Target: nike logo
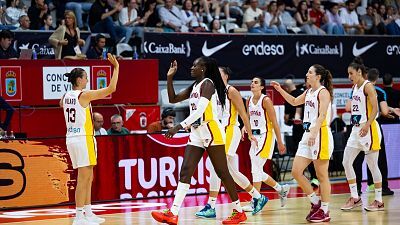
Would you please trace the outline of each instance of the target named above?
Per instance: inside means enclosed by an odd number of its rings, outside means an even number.
[[[378,43],[377,41],[373,43],[361,48],[357,48],[357,42],[355,42],[355,44],[353,46],[353,55],[356,57],[361,55],[371,48]]]
[[[208,48],[207,45],[207,41],[205,41],[203,46],[202,48],[202,52],[204,56],[208,57],[212,55],[223,48],[230,44],[232,41],[233,40],[229,41],[225,43],[219,45],[212,48]]]

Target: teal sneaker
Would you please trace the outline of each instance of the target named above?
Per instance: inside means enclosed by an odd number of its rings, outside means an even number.
[[[204,208],[199,211],[195,213],[195,216],[202,218],[210,219],[215,218],[216,218],[216,212],[215,208],[211,208],[210,204],[206,204]]]
[[[366,191],[367,193],[371,193],[375,192],[375,188],[374,184],[370,184],[372,185],[367,186]]]
[[[266,196],[262,195],[261,196],[261,197],[257,199],[255,198],[253,198],[254,206],[254,208],[252,212],[252,215],[254,215],[260,212],[264,207],[268,201],[269,200]]]

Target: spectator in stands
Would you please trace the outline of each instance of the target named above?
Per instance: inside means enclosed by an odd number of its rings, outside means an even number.
[[[163,7],[159,8],[159,14],[164,27],[164,31],[169,32],[188,32],[189,28],[185,25],[184,19],[179,9],[175,4],[175,0],[165,0],[165,4]]]
[[[32,0],[31,3],[31,5],[28,10],[28,15],[31,22],[30,25],[30,29],[33,30],[39,30],[39,29],[42,25],[42,19],[43,15],[50,12],[48,8],[47,4],[45,4],[44,0]]]
[[[117,2],[114,7],[110,6],[107,0],[96,0],[93,4],[90,10],[89,15],[89,23],[90,29],[92,33],[106,33],[110,34],[112,41],[116,43],[120,42],[125,36],[126,31],[125,28],[117,25],[113,21],[112,16],[117,15],[121,11],[123,7],[121,3]]]
[[[171,108],[168,107],[164,109],[161,115],[161,119],[160,121],[156,121],[150,124],[147,128],[147,132],[150,133],[159,132],[163,130],[164,129],[169,129],[173,127],[174,125],[174,121],[176,116],[176,112]]]
[[[104,35],[100,34],[97,34],[95,37],[95,43],[86,53],[87,58],[90,59],[103,59],[103,51],[105,47],[106,43],[106,39]]]
[[[7,8],[6,9],[2,17],[4,25],[13,26],[15,30],[15,28],[19,27],[19,18],[24,15],[27,15],[23,8],[20,8],[19,4],[20,2],[20,0],[7,0],[6,3]]]
[[[89,13],[90,10],[93,3],[92,1],[88,0],[66,0],[65,9],[73,11],[76,16],[77,22],[77,26],[81,29],[86,29],[86,27],[84,27],[83,17],[82,14],[85,13]]]
[[[210,23],[210,27],[209,29],[211,33],[226,33],[225,27],[221,26],[221,24],[220,20],[216,19],[215,19]]]
[[[394,89],[393,86],[393,78],[391,74],[387,73],[383,76],[383,82],[384,88],[383,88],[386,93],[387,101],[387,105],[392,108],[400,108],[400,90]],[[383,118],[382,123],[400,123],[399,117],[396,115],[395,114],[393,119],[391,119]]]
[[[141,25],[140,27],[139,25],[144,23],[144,20],[140,17],[138,16],[137,7],[137,0],[124,0],[124,8],[120,11],[119,16],[119,22],[121,26],[125,27],[126,31],[125,38],[125,42],[128,43],[131,38],[133,34],[140,38],[142,44],[144,41],[144,29]]]
[[[277,3],[276,1],[271,1],[268,7],[264,17],[264,26],[267,33],[287,34],[287,30],[285,25],[282,23],[281,12],[282,11],[278,10]]]
[[[129,130],[127,128],[123,127],[123,121],[122,116],[118,115],[120,114],[116,114],[111,117],[111,128],[107,130],[107,133],[110,135],[119,135],[130,134]]]
[[[359,23],[359,19],[357,14],[355,10],[356,7],[355,0],[348,0],[346,3],[346,7],[341,9],[340,11],[340,15],[342,22],[343,25],[347,34],[364,34],[364,30],[362,25]]]
[[[39,29],[42,30],[54,30],[54,27],[52,26],[53,22],[53,19],[51,15],[49,14],[45,14],[43,17],[43,23],[44,25]]]
[[[286,12],[286,6],[284,1],[278,1],[277,4],[279,12],[280,10],[282,24],[286,27],[287,30],[290,30],[294,32],[295,33],[297,33],[301,31],[301,29],[296,26],[296,21],[291,15],[287,10]]]
[[[192,0],[184,0],[181,12],[185,25],[190,28],[188,29],[191,31],[197,32],[206,31],[200,26],[200,22],[199,18],[192,9],[193,9],[193,5]]]
[[[55,31],[49,38],[50,44],[54,47],[55,53],[55,59],[62,59],[66,58],[73,59],[81,59],[87,57],[82,54],[80,50],[80,46],[84,46],[85,42],[84,40],[80,38],[80,31],[76,24],[76,20],[75,16],[73,12],[69,10],[67,10],[64,15],[65,19],[65,25],[60,25]]]
[[[378,13],[374,12],[374,9],[372,5],[368,5],[366,9],[366,14],[361,16],[360,19],[365,32],[365,34],[382,34],[386,33],[385,30],[385,24],[382,22],[381,17]]]
[[[100,113],[96,112],[94,112],[93,115],[93,123],[95,131],[95,136],[100,135],[107,135],[107,131],[103,128],[104,121],[103,117]]]
[[[387,6],[386,9],[386,17],[387,17],[385,22],[386,26],[387,34],[392,35],[400,35],[400,27],[398,23],[395,21],[399,19],[399,16],[392,6]]]
[[[210,2],[207,0],[200,0],[200,3],[203,8],[205,12],[207,17],[206,17],[208,22],[211,23],[214,18],[213,19],[212,14],[210,10],[210,9],[215,11],[215,18],[219,19],[220,12],[221,10],[219,2],[216,0],[211,0]]]
[[[12,40],[14,36],[12,32],[8,30],[2,30],[0,33],[0,59],[16,59],[20,56],[18,54],[11,44],[12,44]]]
[[[13,113],[14,113],[14,108],[9,104],[0,96],[0,110],[5,110],[6,114],[6,116],[4,122],[0,121],[0,130],[8,131],[7,130],[9,125],[11,121]],[[0,50],[0,55],[2,51],[3,50]],[[1,34],[3,31],[0,33]],[[0,57],[2,56],[1,54]],[[2,44],[2,41],[1,42]]]
[[[264,27],[263,28],[264,22],[264,16],[263,11],[259,8],[258,7],[258,0],[250,0],[250,7],[246,10],[245,11],[243,17],[243,27],[247,27],[249,33],[265,33],[266,31]]]
[[[144,4],[144,13],[142,18],[144,22],[144,26],[147,27],[160,27],[162,26],[162,22],[159,15],[157,8],[158,2],[155,0],[146,0]]]
[[[310,19],[313,23],[318,29],[318,34],[324,34],[328,33],[329,34],[333,34],[333,25],[330,23],[329,22],[324,10],[321,5],[321,1],[319,0],[313,0],[312,5],[312,7],[309,13]]]
[[[332,24],[332,34],[336,34],[341,35],[345,34],[345,32],[339,13],[339,5],[336,3],[332,3],[332,4],[330,7],[326,12],[328,22]],[[330,32],[331,31],[327,31],[328,35]]]
[[[30,18],[26,15],[24,15],[20,17],[19,22],[19,27],[15,30],[30,30],[30,22],[31,24]]]
[[[298,9],[294,16],[296,20],[298,28],[299,27],[300,27],[301,31],[307,34],[317,35],[319,34],[318,30],[320,29],[314,25],[310,18],[308,10],[307,2],[305,1],[301,1],[298,5]]]

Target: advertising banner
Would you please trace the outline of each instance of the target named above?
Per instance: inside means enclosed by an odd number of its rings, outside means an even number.
[[[287,75],[293,75],[299,79],[304,78],[310,66],[314,64],[321,64],[332,72],[334,78],[347,78],[347,67],[356,56],[360,56],[368,67],[376,67],[383,73],[392,73],[395,77],[400,75],[395,65],[400,61],[400,38],[393,36],[328,36],[294,35],[280,35],[228,34],[224,35],[206,34],[155,33],[145,33],[144,50],[147,58],[158,58],[160,63],[160,80],[166,80],[166,74],[172,60],[178,60],[178,72],[173,79],[186,80],[190,79],[190,68],[196,58],[203,56],[215,57],[220,65],[230,67],[234,73],[230,80],[251,79],[255,76],[261,76],[267,79],[281,79]]]
[[[22,99],[22,94],[21,67],[19,66],[0,66],[0,80],[1,96],[7,101],[21,101]]]

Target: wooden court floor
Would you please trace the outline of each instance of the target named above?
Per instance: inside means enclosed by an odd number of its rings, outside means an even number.
[[[369,224],[379,225],[396,224],[400,224],[400,189],[397,189],[394,196],[384,196],[385,211],[375,212],[367,212],[360,207],[349,212],[344,212],[339,209],[345,202],[350,194],[333,194],[330,206],[331,224],[345,225],[360,224],[364,225]],[[305,218],[310,207],[308,199],[299,194],[300,198],[292,195],[289,199],[286,206],[281,209],[279,199],[273,199],[269,201],[263,211],[255,216],[251,216],[251,213],[247,214],[249,219],[244,224],[308,224]],[[159,224],[151,218],[150,211],[156,209],[166,208],[164,207],[155,207],[139,211],[131,210],[120,213],[101,214],[107,221],[101,225],[129,225],[138,224],[142,225],[153,224]],[[217,204],[217,219],[213,220],[198,219],[193,214],[202,207],[200,206],[183,207],[180,212],[179,224],[184,225],[208,225],[221,224],[221,220],[230,215],[231,209],[230,204],[226,203],[222,204]],[[48,219],[43,217],[38,220],[32,220],[16,222],[9,222],[5,219],[1,219],[0,213],[0,224],[5,225],[17,225],[21,224],[28,225],[68,225],[72,224],[72,218],[68,217]],[[369,202],[373,200],[373,193],[369,193],[362,196],[364,206]],[[197,203],[194,205],[202,205],[202,203]]]

